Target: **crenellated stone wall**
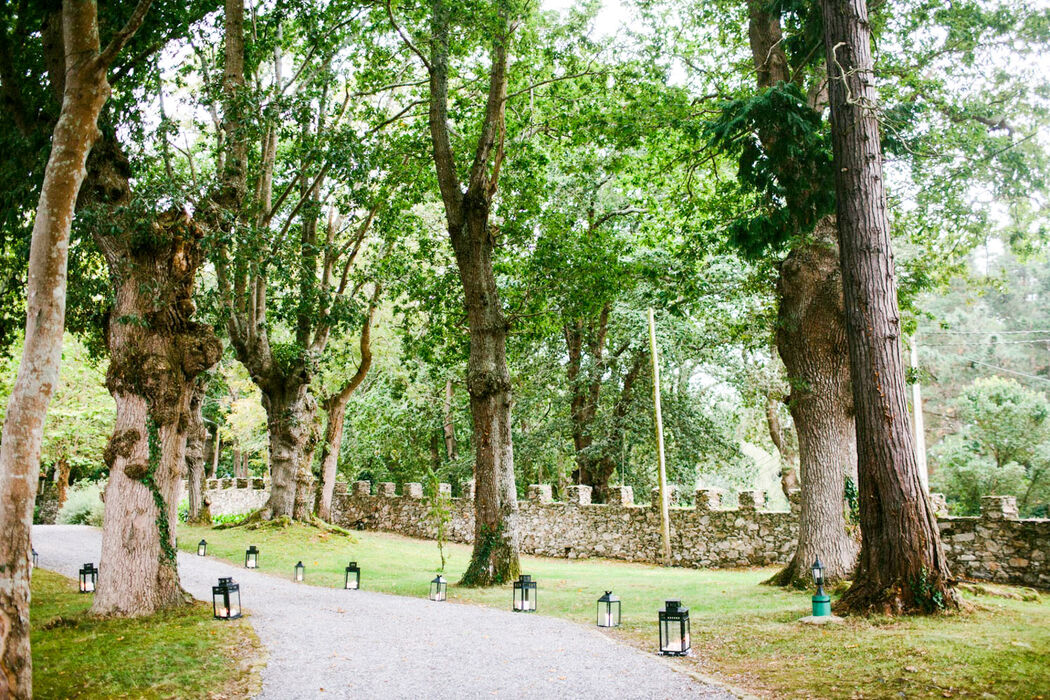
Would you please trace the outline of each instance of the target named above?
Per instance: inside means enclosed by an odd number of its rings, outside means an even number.
[[[603,557],[652,563],[660,560],[659,510],[656,497],[648,505],[635,505],[630,487],[613,487],[606,504],[592,504],[589,486],[568,487],[565,502],[553,502],[549,485],[532,485],[519,505],[522,551],[530,554],[570,558]],[[793,553],[797,534],[797,499],[793,499],[791,511],[766,510],[763,491],[741,491],[735,504],[726,503],[726,494],[718,489],[697,490],[694,508],[672,507],[670,511],[672,558],[677,566],[713,568],[787,563]],[[941,535],[952,572],[958,577],[1050,588],[1050,520],[1019,520],[1013,497],[985,497],[980,517],[938,517]],[[333,500],[333,520],[342,527],[393,532],[413,537],[434,538],[435,530],[421,483],[397,484],[387,482],[376,484],[374,494],[371,482],[359,481],[349,486],[337,483]],[[248,512],[265,504],[269,483],[262,479],[211,479],[206,484],[213,514]],[[449,498],[448,540],[467,543],[473,540],[473,482],[464,483],[462,498]],[[442,483],[439,490],[447,497],[452,488]]]

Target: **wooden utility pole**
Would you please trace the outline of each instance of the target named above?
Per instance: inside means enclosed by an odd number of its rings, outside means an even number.
[[[918,371],[919,365],[917,338],[913,336],[910,345],[910,362],[914,377],[912,390],[913,426],[916,460],[923,491],[929,495],[929,482],[925,439],[921,389]]]
[[[659,484],[663,562],[668,567],[671,563],[671,555],[669,521],[669,511],[662,421],[659,371],[658,352],[656,339],[654,309],[648,308],[648,317],[653,375],[653,387],[658,457],[658,478]]]

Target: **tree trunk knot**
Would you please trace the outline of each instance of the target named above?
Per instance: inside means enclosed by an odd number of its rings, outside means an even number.
[[[141,437],[140,433],[137,430],[131,429],[119,431],[114,433],[103,452],[103,460],[108,467],[112,468],[115,462],[117,457],[128,458]]]
[[[127,463],[124,468],[125,475],[134,480],[141,480],[149,473],[149,464],[145,462],[132,461]]]
[[[475,398],[486,398],[510,391],[511,387],[509,379],[505,374],[492,370],[478,370],[469,372],[467,384],[470,395]]]

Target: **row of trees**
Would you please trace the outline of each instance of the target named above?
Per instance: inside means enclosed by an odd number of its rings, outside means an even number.
[[[632,40],[595,39],[587,30],[597,8],[586,5],[560,17],[522,1],[369,3],[292,0],[245,8],[244,0],[123,4],[58,1],[5,6],[1,56],[5,161],[3,340],[12,341],[14,318],[27,316],[20,370],[8,403],[0,454],[3,488],[0,605],[6,627],[0,689],[28,698],[28,539],[45,416],[66,323],[110,359],[106,385],[116,401],[116,424],[104,453],[109,476],[96,614],[138,615],[181,602],[174,552],[175,490],[188,460],[199,485],[206,373],[228,347],[262,397],[273,489],[259,518],[308,518],[315,453],[322,486],[317,512],[328,513],[348,404],[373,365],[373,326],[386,315],[405,354],[453,401],[460,376],[469,400],[477,513],[474,552],[463,582],[482,586],[505,582],[519,572],[514,436],[528,432],[514,420],[516,383],[542,365],[564,373],[574,481],[594,486],[599,499],[610,484],[647,376],[636,316],[651,305],[668,317],[683,405],[694,403],[720,353],[740,354],[744,371],[765,378],[748,400],[764,409],[770,439],[786,459],[797,453],[802,487],[801,535],[795,558],[778,580],[795,583],[818,553],[834,578],[848,576],[858,555],[842,514],[845,476],[858,478],[862,543],[845,609],[911,611],[955,602],[933,517],[919,484],[905,402],[902,334],[886,184],[910,203],[891,212],[907,257],[903,301],[947,276],[989,223],[972,205],[983,187],[1010,203],[1045,186],[1036,129],[1043,111],[1024,74],[1002,70],[993,84],[971,89],[967,81],[1003,51],[1033,50],[1047,40],[1037,15],[1018,6],[987,15],[978,3],[956,3],[932,13],[923,2],[868,9],[864,1],[645,4]],[[441,436],[449,460],[460,450],[448,407]],[[871,31],[887,46],[875,71]],[[1025,49],[1003,49],[1000,39],[1019,37]]]

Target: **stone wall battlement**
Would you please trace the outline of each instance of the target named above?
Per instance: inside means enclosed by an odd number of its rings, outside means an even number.
[[[614,487],[606,504],[592,504],[590,486],[571,486],[566,489],[566,501],[554,502],[550,485],[530,485],[518,508],[523,553],[566,558],[603,557],[642,562],[660,561],[659,498],[652,492],[649,504],[636,505],[630,487]],[[672,560],[677,566],[713,568],[786,564],[793,554],[798,531],[797,499],[793,499],[790,511],[765,510],[765,492],[743,490],[732,505],[720,489],[698,489],[693,507],[671,506],[670,513]],[[983,499],[980,517],[938,517],[945,552],[952,572],[962,578],[1019,584],[1050,589],[1050,519],[1018,519],[1015,498],[998,496]],[[433,539],[437,534],[422,484],[415,482],[401,484],[360,481],[349,484],[337,483],[333,500],[333,521],[346,528],[394,532],[408,536]],[[268,496],[269,479],[209,479],[205,485],[213,514],[244,513],[263,506]],[[439,492],[447,498],[449,517],[446,537],[455,542],[472,543],[474,529],[473,482],[463,483],[460,497],[453,498],[450,484],[439,484]]]

